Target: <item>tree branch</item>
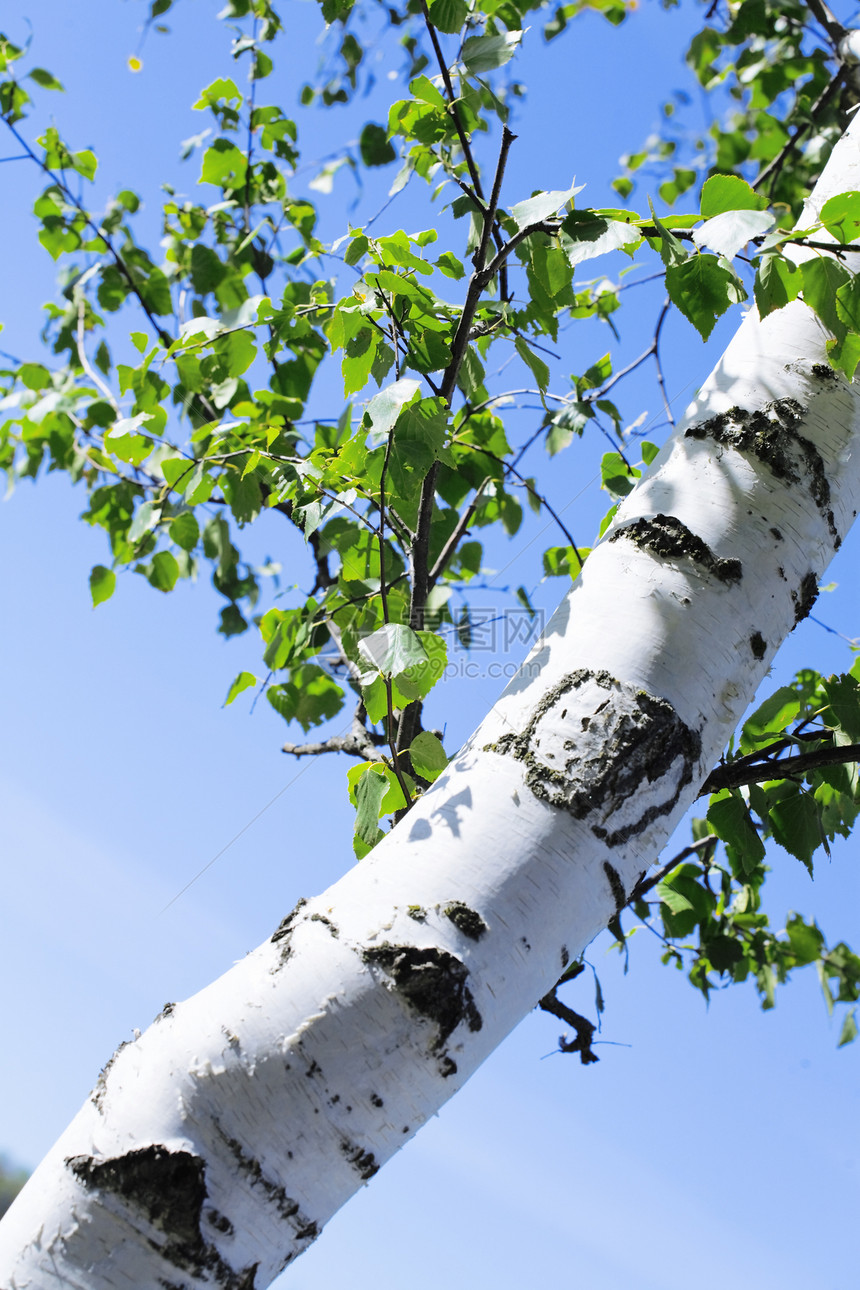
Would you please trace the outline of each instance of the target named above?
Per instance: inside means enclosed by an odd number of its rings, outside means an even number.
[[[560,1051],[564,1053],[579,1053],[582,1065],[586,1065],[598,1062],[600,1058],[592,1051],[592,1042],[596,1027],[593,1023],[557,999],[556,987],[540,999],[538,1006],[543,1010],[560,1019],[575,1030],[576,1038],[572,1041],[561,1035],[558,1041]]]
[[[847,745],[833,746],[793,756],[765,762],[742,759],[719,766],[709,775],[702,786],[699,797],[718,791],[783,778],[799,778],[814,770],[822,767],[860,762],[860,742]]]

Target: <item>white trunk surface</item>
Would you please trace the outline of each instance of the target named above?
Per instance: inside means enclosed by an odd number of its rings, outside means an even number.
[[[810,608],[817,584],[860,504],[860,407],[854,389],[826,367],[826,332],[799,302],[761,322],[751,312],[671,442],[627,501],[522,670],[444,776],[372,854],[320,897],[298,906],[268,941],[204,991],[162,1015],[144,1035],[115,1054],[83,1109],[35,1174],[0,1227],[0,1286],[7,1290],[223,1287],[227,1290],[261,1290],[313,1240],[329,1217],[452,1095],[601,930],[657,855],[714,764],[786,635]],[[860,188],[860,122],[838,147],[811,201],[814,209],[835,193]]]

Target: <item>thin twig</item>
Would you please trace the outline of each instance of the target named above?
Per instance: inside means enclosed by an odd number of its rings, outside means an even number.
[[[676,424],[667,395],[659,348],[661,333],[665,320],[671,307],[671,299],[667,296],[664,302],[655,330],[652,349],[657,371],[657,379],[667,419],[670,425],[674,428]]]
[[[429,573],[428,578],[428,583],[431,590],[446,567],[465,533],[478,506],[484,490],[491,480],[489,476],[481,482],[471,502],[462,514]]]
[[[106,383],[102,381],[90,364],[85,349],[85,320],[86,300],[82,293],[78,303],[78,314],[76,344],[79,361],[84,372],[93,382],[114,409],[115,416],[119,417],[119,408],[113,393]]]
[[[696,842],[689,845],[660,868],[656,874],[649,878],[644,878],[637,883],[630,895],[627,904],[629,908],[634,902],[640,900],[651,890],[658,885],[676,868],[685,860],[691,856],[706,850],[719,840],[716,834],[710,834]]]
[[[793,153],[804,136],[813,126],[818,115],[847,79],[847,67],[843,65],[821,93],[810,109],[808,120],[797,126],[789,138],[777,154],[752,182],[751,187],[756,189],[767,183],[770,192],[786,161]]]

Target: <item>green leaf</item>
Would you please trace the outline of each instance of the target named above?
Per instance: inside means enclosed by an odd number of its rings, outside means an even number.
[[[798,296],[801,287],[802,279],[799,266],[779,253],[769,253],[762,256],[757,270],[754,289],[755,302],[761,319],[775,310],[783,307]]]
[[[793,952],[797,959],[799,964],[806,964],[816,961],[821,955],[824,948],[824,938],[820,930],[814,923],[808,924],[799,915],[794,915],[786,922],[786,932]]]
[[[573,211],[564,219],[562,226],[562,245],[568,260],[573,266],[588,260],[640,241],[642,236],[638,228],[619,220],[605,217],[594,211]]]
[[[30,70],[28,74],[41,88],[49,90],[59,91],[63,91],[64,88],[60,81],[51,73],[45,69],[37,67]]]
[[[798,791],[770,806],[770,824],[774,838],[792,855],[802,861],[812,875],[813,869],[812,860],[814,853],[823,840],[817,805],[811,794]]]
[[[362,639],[358,646],[361,656],[381,675],[391,677],[427,660],[428,655],[417,634],[412,628],[404,624],[389,623],[382,626]]]
[[[724,212],[745,210],[762,211],[767,205],[767,200],[757,194],[746,181],[738,176],[718,174],[708,179],[702,187],[701,214],[707,220]]]
[[[660,450],[658,445],[646,440],[642,440],[640,446],[643,461],[646,466],[650,466],[657,456]]]
[[[359,148],[363,164],[368,167],[379,167],[387,165],[396,160],[397,155],[389,139],[385,127],[376,123],[370,122],[364,126],[359,139]]]
[[[707,819],[712,831],[736,853],[743,873],[751,873],[766,855],[764,845],[753,823],[746,803],[737,791],[724,790],[712,798],[708,806]]]
[[[858,1032],[858,1028],[856,1020],[857,1008],[852,1008],[846,1013],[841,1030],[840,1036],[837,1047],[842,1047],[852,1042],[857,1038]]]
[[[443,274],[456,280],[462,279],[465,275],[465,269],[462,263],[454,254],[446,250],[435,262],[437,266]]]
[[[234,144],[225,139],[218,139],[204,154],[200,179],[200,183],[209,183],[217,187],[234,191],[244,186],[247,172],[247,158]]]
[[[254,675],[246,671],[242,671],[237,676],[232,683],[229,689],[224,705],[225,707],[229,705],[244,691],[256,685],[257,679]]]
[[[584,560],[589,552],[589,548],[575,548],[571,546],[550,547],[544,551],[542,559],[544,572],[546,577],[565,576],[574,579],[579,576]]]
[[[516,52],[524,34],[522,30],[511,30],[498,35],[475,36],[467,38],[462,47],[461,58],[468,73],[474,76],[493,70],[509,62]]]
[[[780,687],[762,703],[744,724],[742,732],[741,749],[744,753],[755,750],[760,744],[772,742],[780,737],[791,723],[796,720],[799,714],[801,703],[798,693],[790,687]]]
[[[803,262],[801,267],[803,298],[806,304],[816,312],[828,329],[838,338],[844,334],[845,326],[837,314],[836,299],[838,290],[850,282],[850,273],[829,255],[822,255]]]
[[[684,264],[687,259],[687,252],[682,242],[671,233],[666,225],[659,220],[649,199],[649,203],[651,210],[652,221],[660,238],[659,252],[664,265],[668,268]]]
[[[30,363],[24,363],[18,369],[17,373],[19,381],[28,389],[38,392],[50,386],[51,382],[50,371],[40,364]]]
[[[821,221],[834,238],[839,242],[848,243],[855,241],[860,235],[860,192],[850,191],[830,198],[823,206],[820,217]]]
[[[543,192],[516,204],[511,208],[510,213],[520,230],[532,225],[543,222],[552,216],[584,187],[573,184],[568,190]]]
[[[848,282],[844,283],[837,291],[835,300],[837,317],[849,330],[855,333],[860,333],[860,278],[853,274]]]
[[[198,99],[192,106],[194,110],[203,110],[222,102],[235,103],[239,106],[243,103],[243,97],[235,82],[229,78],[219,78],[202,90]]]
[[[705,246],[730,260],[753,238],[765,233],[774,224],[774,217],[766,211],[746,209],[725,211],[705,221],[705,223],[693,231],[693,238],[697,246],[701,247]]]
[[[186,551],[192,551],[197,545],[199,538],[199,526],[196,518],[191,511],[183,511],[172,521],[169,527],[169,534],[172,540],[181,548]]]
[[[429,7],[430,20],[435,28],[444,33],[451,34],[459,33],[465,23],[469,10],[467,0],[431,0]]]
[[[629,467],[624,458],[618,452],[611,452],[603,455],[601,461],[601,485],[612,496],[618,498],[625,496],[631,492],[636,479],[640,477],[641,473],[638,469]]]
[[[154,588],[166,593],[173,589],[179,576],[179,565],[174,555],[168,551],[159,551],[154,556],[146,573],[147,579]]]
[[[297,721],[305,732],[313,726],[333,717],[339,712],[343,704],[344,692],[330,676],[315,664],[305,664],[293,670],[290,682],[268,688],[266,692],[268,700],[274,709],[288,722]]]
[[[420,382],[412,378],[402,378],[380,391],[368,403],[365,415],[371,422],[375,447],[387,438],[403,408],[411,402],[420,388]]]
[[[831,711],[834,724],[843,730],[848,735],[851,742],[860,742],[860,684],[850,673],[839,676],[832,676],[824,682],[824,689]]]
[[[445,640],[434,632],[423,630],[416,633],[420,645],[424,651],[425,657],[394,677],[395,700],[398,707],[404,707],[405,703],[425,698],[444,674],[447,661],[447,646]]]
[[[441,111],[445,111],[447,106],[444,96],[428,77],[421,75],[410,82],[410,91],[413,96],[423,102],[427,103]]]
[[[707,254],[699,254],[690,257],[680,264],[668,266],[666,272],[666,287],[671,300],[696,328],[704,340],[708,339],[717,319],[733,305],[746,299],[746,292],[740,280],[727,263]]]
[[[369,239],[362,233],[358,233],[353,236],[344,256],[344,260],[347,265],[353,266],[357,264],[367,252],[369,245]]]
[[[443,747],[437,736],[428,731],[422,731],[412,742],[409,753],[413,769],[417,775],[430,782],[435,781],[446,767],[448,760]]]
[[[516,351],[525,364],[529,367],[540,390],[545,391],[548,385],[550,377],[550,371],[548,366],[531,348],[521,336],[517,336],[515,342]]]
[[[114,593],[116,582],[116,576],[113,571],[101,565],[95,565],[91,571],[89,581],[93,607],[109,599]]]
[[[162,509],[161,504],[157,502],[144,502],[138,508],[126,535],[128,542],[135,544],[152,529],[156,527],[160,520]]]
[[[356,809],[355,834],[366,844],[372,847],[379,839],[380,832],[378,824],[382,800],[388,788],[388,781],[384,768],[377,763],[368,763],[360,768],[361,773],[354,785],[354,797]]]

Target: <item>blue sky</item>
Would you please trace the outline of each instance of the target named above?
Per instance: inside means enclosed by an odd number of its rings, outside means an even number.
[[[344,764],[333,758],[295,764],[277,751],[288,732],[267,705],[220,707],[232,676],[259,661],[252,636],[225,643],[214,632],[217,598],[204,581],[163,598],[133,575],[95,612],[89,607],[88,568],[106,558],[102,538],[77,522],[83,498],[54,477],[18,489],[0,511],[4,739],[0,751],[5,897],[0,915],[4,1057],[0,1071],[0,1148],[33,1165],[73,1115],[115,1046],[171,1000],[189,995],[263,939],[300,895],[323,889],[352,862]],[[489,1285],[508,1290],[530,1281],[604,1290],[740,1287],[838,1290],[855,1280],[857,1046],[839,1052],[813,980],[797,979],[763,1015],[750,986],[715,996],[709,1011],[679,973],[660,967],[657,942],[643,932],[634,938],[629,976],[600,940],[589,951],[608,1001],[600,1065],[586,1069],[553,1052],[559,1027],[551,1018],[532,1015],[446,1109],[335,1219],[314,1248],[281,1279],[284,1290],[319,1290],[347,1280],[357,1290]],[[5,7],[3,21],[13,39],[34,30],[34,58],[66,83],[68,95],[40,99],[75,147],[92,146],[101,160],[101,194],[129,184],[149,195],[143,226],[155,229],[160,182],[190,185],[194,170],[177,162],[178,142],[202,127],[189,105],[205,82],[231,71],[214,5],[181,0],[169,39],[149,36],[138,76],[126,69],[144,6],[100,0],[20,0]],[[508,173],[508,200],[586,180],[585,200],[606,202],[620,152],[636,148],[658,119],[657,105],[673,88],[688,88],[681,52],[699,10],[666,13],[649,0],[620,32],[589,15],[545,51],[536,25],[527,37],[521,76],[530,87]],[[41,305],[53,293],[53,265],[37,245],[30,208],[40,180],[21,162],[0,164],[2,244],[8,248],[0,276],[1,348],[36,358]],[[798,862],[775,853],[772,908],[815,914],[831,937],[860,943],[856,843],[820,861],[814,886]],[[557,458],[544,478],[553,500],[589,539],[607,501],[595,483],[596,442],[579,457]],[[319,114],[304,126],[306,158],[323,158],[371,117],[382,120],[390,67],[382,58],[374,97],[350,110]],[[726,321],[707,350],[674,323],[665,349],[669,389],[681,411],[734,326]],[[277,74],[280,101],[291,103],[314,58],[316,6],[287,0],[290,38]],[[849,667],[853,656],[841,640],[808,621],[787,642],[777,678],[808,662],[826,671]],[[500,585],[523,583],[550,606],[561,584],[541,584],[535,528],[496,552]],[[819,601],[818,617],[849,637],[860,636],[851,541],[831,572],[840,589]],[[452,747],[493,703],[500,682],[482,678],[453,685],[444,705]],[[285,565],[285,581],[302,581],[301,552],[273,522],[255,542]],[[355,186],[340,172],[330,197],[319,197],[326,236],[337,237]],[[391,226],[425,227],[439,218],[413,189],[386,214]],[[659,400],[651,375],[632,385],[624,407],[657,418]],[[648,342],[654,314],[644,305],[623,336],[633,355]],[[388,173],[349,218],[381,206]],[[242,829],[240,838],[180,897],[183,887]],[[589,987],[571,1003],[587,1010]]]

